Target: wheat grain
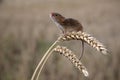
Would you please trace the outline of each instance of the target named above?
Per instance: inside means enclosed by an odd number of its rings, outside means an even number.
[[[53,49],[55,50],[53,51],[58,52],[66,57],[70,60],[73,65],[74,63],[74,66],[80,70],[81,71],[82,71],[85,76],[89,76],[87,69],[86,69],[76,56],[73,52],[65,47],[61,46],[57,46],[57,47]]]
[[[96,50],[99,51],[106,55],[107,54],[109,53],[105,46],[101,43],[95,38],[90,35],[90,34],[84,32],[78,31],[80,32],[74,32],[68,33],[64,35],[62,36],[64,37],[61,37],[62,42],[63,41],[76,40],[82,40],[94,48],[98,49]]]

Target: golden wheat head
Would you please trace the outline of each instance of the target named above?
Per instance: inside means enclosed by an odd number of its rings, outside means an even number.
[[[53,51],[58,52],[66,57],[70,60],[73,65],[74,63],[74,66],[80,70],[81,71],[82,71],[85,76],[88,76],[89,75],[87,70],[86,69],[79,60],[73,52],[65,47],[61,46],[57,46],[57,47],[53,49],[55,50]]]
[[[68,33],[64,35],[63,36],[61,39],[62,41],[75,40],[82,40],[94,48],[95,48],[99,51],[106,55],[107,53],[108,55],[108,51],[103,44],[99,42],[96,38],[92,37],[91,35],[84,32],[78,31],[80,32],[74,32]]]

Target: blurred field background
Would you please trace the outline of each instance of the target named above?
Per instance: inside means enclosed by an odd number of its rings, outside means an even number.
[[[54,23],[50,20],[49,15],[52,12],[58,12],[67,17],[71,17],[77,19],[81,22],[84,27],[84,31],[91,34],[107,46],[107,48],[111,51],[112,55],[113,56],[105,56],[101,54],[94,49],[87,45],[85,45],[85,53],[82,59],[82,63],[86,66],[88,70],[90,75],[89,78],[84,77],[84,75],[77,71],[69,61],[69,60],[58,54],[55,54],[50,57],[43,70],[41,75],[40,76],[40,80],[120,80],[120,0],[0,0],[0,80],[30,80],[31,77],[33,72],[39,61],[51,44],[56,40],[59,35],[59,30]],[[79,56],[81,50],[80,41],[74,42],[76,41],[72,41],[68,42],[63,42]]]

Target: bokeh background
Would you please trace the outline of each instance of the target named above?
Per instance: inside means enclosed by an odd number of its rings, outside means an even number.
[[[55,53],[56,54],[51,55],[44,68],[40,76],[40,80],[120,80],[120,0],[0,0],[0,80],[30,80],[31,76],[37,65],[40,60],[44,54],[45,52],[55,40],[56,40],[60,33],[59,30],[54,23],[50,20],[49,15],[52,12],[56,12],[60,13],[65,16],[68,17],[74,18],[80,21],[84,27],[84,31],[91,34],[103,43],[109,49],[112,54],[111,56],[105,56],[98,52],[97,51],[86,44],[85,45],[85,53],[81,61],[87,68],[89,72],[90,76],[87,78],[81,73],[76,69],[74,67],[66,58],[60,55]],[[61,45],[65,45],[71,49],[73,51],[79,56],[80,55],[81,47],[80,41],[69,41],[71,42],[67,42],[61,43]]]

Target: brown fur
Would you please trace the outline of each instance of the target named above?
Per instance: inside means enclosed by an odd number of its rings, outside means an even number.
[[[75,31],[78,32],[79,31],[83,31],[83,27],[82,26],[77,20],[70,18],[66,18],[61,15],[62,14],[56,13],[52,13],[51,16],[53,19],[55,21],[59,24],[64,28],[64,32],[63,30],[64,33]]]

